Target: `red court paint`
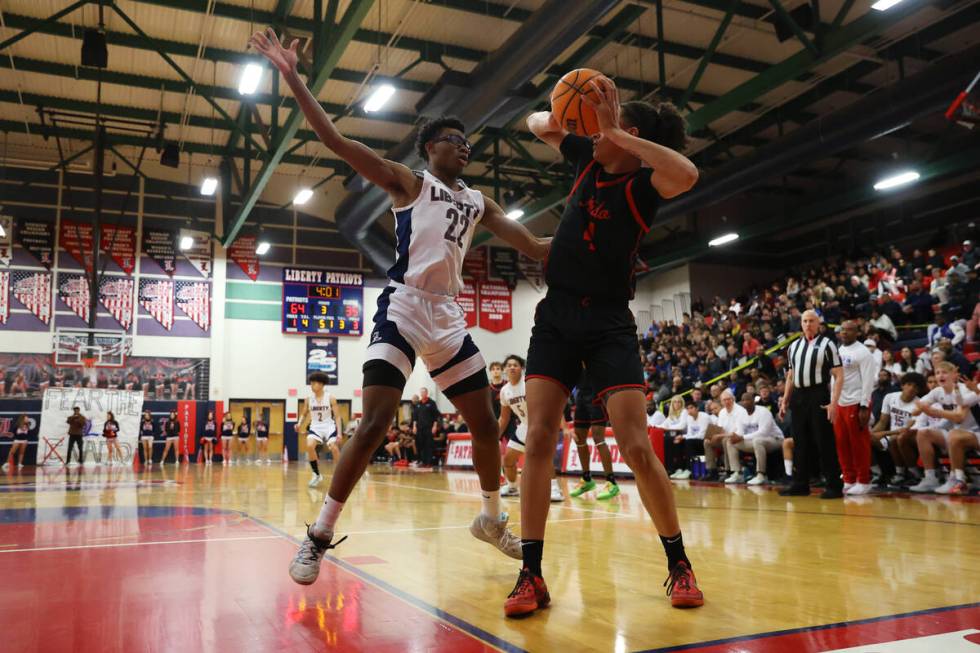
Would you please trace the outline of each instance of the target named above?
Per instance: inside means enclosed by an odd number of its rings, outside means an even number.
[[[88,514],[93,519],[0,521],[0,542],[16,543],[17,549],[0,549],[0,629],[3,651],[67,651],[100,653],[156,650],[189,653],[200,651],[298,651],[325,650],[383,653],[407,650],[469,652],[499,650],[333,562],[325,560],[319,580],[309,588],[293,584],[285,570],[296,544],[237,514],[188,514],[160,517],[137,516],[134,508],[133,516]]]

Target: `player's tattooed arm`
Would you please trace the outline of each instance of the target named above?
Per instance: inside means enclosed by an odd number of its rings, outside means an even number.
[[[499,205],[490,198],[485,197],[485,212],[480,224],[505,242],[530,258],[537,260],[543,260],[547,258],[551,248],[551,238],[540,238],[533,235],[524,225],[507,217]]]
[[[617,88],[611,80],[605,77],[589,81],[599,95],[599,100],[594,100],[587,95],[583,95],[583,100],[595,109],[600,129],[603,135],[617,146],[631,153],[653,169],[651,176],[651,184],[663,198],[669,199],[690,190],[698,180],[699,173],[692,161],[679,152],[640,137],[630,131],[623,129],[620,122],[620,107]]]
[[[297,51],[299,42],[296,38],[286,48],[281,44],[273,29],[256,32],[248,43],[265,57],[277,68],[288,85],[305,117],[324,145],[348,163],[358,173],[387,192],[398,206],[413,201],[420,191],[422,182],[407,166],[384,158],[362,143],[343,136],[332,122],[326,112],[301,79],[297,69],[298,57]]]
[[[543,111],[530,114],[526,120],[528,128],[537,138],[559,152],[561,143],[568,134],[561,126],[550,111]]]

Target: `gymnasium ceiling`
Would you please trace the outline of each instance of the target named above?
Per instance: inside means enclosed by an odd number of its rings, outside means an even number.
[[[304,210],[332,223],[351,171],[319,143],[301,120],[294,135],[289,128],[294,102],[267,70],[255,95],[241,96],[236,89],[242,65],[254,57],[245,47],[250,33],[268,25],[310,42],[305,47],[323,86],[316,95],[342,131],[385,154],[412,133],[422,96],[448,71],[470,72],[505,43],[547,0],[139,0],[104,1],[2,0],[0,7],[0,130],[4,130],[3,158],[13,164],[59,161],[58,144],[75,169],[91,169],[92,115],[163,126],[164,139],[181,147],[180,168],[161,167],[154,152],[141,167],[146,175],[197,185],[229,161],[232,203],[225,205],[226,238],[248,221],[249,200],[287,208],[296,189],[311,185],[317,193]],[[532,110],[561,73],[578,66],[600,69],[616,79],[624,98],[667,97],[684,108],[693,133],[689,153],[702,170],[702,185],[714,182],[779,147],[800,130],[946,61],[980,44],[980,0],[907,0],[887,11],[872,11],[869,0],[662,0],[617,2],[583,33],[570,36],[563,52],[550,61],[541,61],[523,96],[522,113]],[[950,125],[934,110],[875,138],[824,150],[720,193],[668,219],[641,251],[654,269],[693,259],[785,265],[787,256],[817,256],[813,243],[841,230],[842,221],[888,228],[899,209],[901,221],[926,233],[936,226],[935,204],[922,196],[940,197],[955,209],[939,212],[938,221],[978,216],[978,132]],[[527,225],[539,234],[554,231],[567,174],[548,148],[536,144],[518,119],[506,130],[483,128],[470,138],[483,146],[467,171],[467,179],[508,207],[523,206]],[[920,186],[884,200],[860,191],[891,166],[918,162],[928,170]],[[124,168],[135,162],[148,138],[137,130],[109,129],[110,158]],[[83,30],[99,27],[100,9],[108,46],[107,69],[80,66]],[[399,91],[382,111],[366,115],[361,105],[374,88],[388,81]],[[721,255],[707,252],[705,240],[723,230],[740,230],[746,237]],[[391,232],[390,220],[380,220],[374,228]]]

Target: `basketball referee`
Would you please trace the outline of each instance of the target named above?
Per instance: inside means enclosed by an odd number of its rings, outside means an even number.
[[[833,429],[843,382],[843,366],[836,343],[830,338],[819,333],[820,318],[815,311],[807,310],[802,315],[802,336],[789,347],[787,377],[785,391],[780,403],[779,418],[784,419],[788,407],[791,411],[791,424],[795,447],[793,483],[779,494],[783,496],[806,496],[810,494],[809,481],[810,460],[815,451],[819,456],[821,470],[826,482],[825,491],[819,496],[823,499],[841,498],[843,494]],[[830,390],[830,379],[834,377],[833,397]]]

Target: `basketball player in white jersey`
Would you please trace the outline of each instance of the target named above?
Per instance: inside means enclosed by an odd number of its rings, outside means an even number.
[[[462,290],[461,265],[478,223],[527,256],[537,260],[546,259],[551,239],[537,239],[518,223],[507,218],[497,204],[459,179],[472,151],[459,120],[444,118],[426,123],[418,131],[418,153],[428,163],[425,171],[413,171],[397,162],[384,159],[367,146],[342,136],[297,73],[297,40],[284,48],[271,29],[254,34],[249,43],[277,67],[311,126],[325,146],[349,164],[356,172],[388,193],[396,220],[396,262],[388,272],[389,284],[379,298],[374,327],[363,365],[363,418],[353,438],[345,446],[321,511],[290,566],[290,576],[301,585],[315,582],[323,554],[338,543],[332,543],[336,521],[356,482],[360,479],[393,420],[416,357],[421,356],[435,383],[463,416],[472,433],[474,465],[480,478],[482,507],[469,529],[472,535],[497,547],[512,558],[521,559],[520,540],[507,529],[507,516],[500,513],[498,430],[483,358],[465,328],[465,316],[454,298]]]
[[[305,400],[302,414],[297,429],[298,434],[305,437],[308,461],[312,471],[312,477],[308,484],[310,488],[320,484],[323,479],[318,466],[318,447],[327,446],[331,453],[336,464],[340,457],[341,432],[339,411],[335,397],[325,391],[325,386],[329,379],[324,372],[314,372],[309,378],[310,394]]]
[[[519,488],[517,474],[517,464],[525,449],[525,441],[527,429],[527,407],[524,376],[525,360],[516,355],[509,355],[504,362],[504,370],[507,381],[500,389],[500,400],[501,410],[498,422],[500,437],[506,432],[512,413],[518,418],[518,425],[514,433],[510,435],[503,459],[504,474],[507,482],[500,490],[501,497],[519,497]],[[552,477],[551,502],[562,502],[564,498],[556,478]]]
[[[875,450],[888,452],[895,466],[895,474],[888,480],[888,485],[900,487],[907,485],[914,476],[917,462],[915,415],[917,411],[916,400],[926,394],[925,377],[915,372],[908,372],[900,378],[901,390],[887,394],[883,399],[880,416],[872,431],[872,445]]]

